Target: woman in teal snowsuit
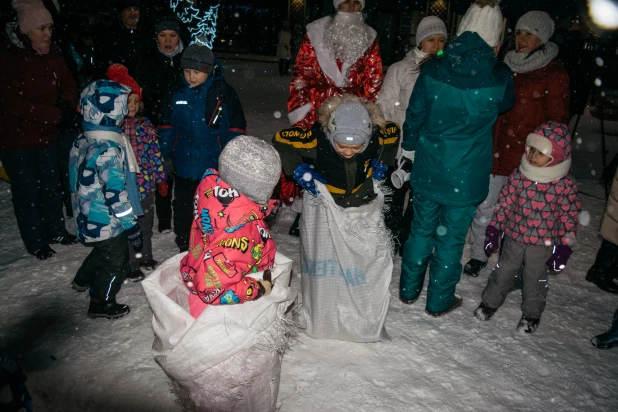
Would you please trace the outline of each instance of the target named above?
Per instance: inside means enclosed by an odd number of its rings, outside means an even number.
[[[427,295],[426,312],[434,316],[439,316],[459,306],[462,299],[454,294],[460,278],[462,256],[467,230],[473,218],[476,206],[485,199],[488,191],[487,183],[492,165],[492,128],[499,113],[507,110],[514,104],[514,86],[511,70],[504,64],[496,61],[502,23],[502,16],[498,6],[487,5],[486,1],[472,4],[459,28],[460,35],[449,44],[445,53],[430,60],[423,69],[410,100],[403,129],[403,155],[414,161],[410,181],[413,191],[414,218],[410,236],[404,246],[400,285],[400,298],[405,303],[412,304],[421,293],[428,264],[431,259],[430,278]]]

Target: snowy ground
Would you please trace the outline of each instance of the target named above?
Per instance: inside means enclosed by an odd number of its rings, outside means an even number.
[[[462,308],[438,320],[424,314],[425,295],[413,306],[404,306],[397,298],[400,258],[396,258],[391,288],[392,298],[386,325],[391,341],[365,344],[309,339],[304,334],[284,358],[279,395],[280,412],[327,411],[618,411],[618,350],[600,352],[589,344],[590,337],[608,329],[618,299],[585,281],[585,273],[593,261],[600,242],[596,234],[604,204],[603,191],[597,180],[601,167],[597,121],[585,115],[578,131],[582,142],[576,150],[573,169],[581,188],[584,213],[579,230],[579,245],[563,274],[551,277],[548,303],[538,331],[529,337],[514,331],[520,316],[520,292],[514,292],[490,322],[480,323],[472,315],[491,269],[487,267],[477,279],[463,277],[457,289],[465,300]],[[151,313],[140,284],[125,284],[117,299],[131,306],[131,314],[116,321],[86,319],[87,295],[74,292],[68,285],[89,250],[83,246],[57,247],[58,257],[42,262],[27,254],[20,240],[11,204],[9,185],[0,182],[0,287],[3,304],[0,319],[0,346],[16,355],[28,375],[28,386],[34,398],[36,411],[177,411],[165,374],[151,357]],[[247,116],[250,133],[269,140],[275,130],[286,125],[285,106],[289,78],[276,77],[276,64],[231,61],[226,61],[226,75],[239,93]],[[294,215],[286,209],[273,229],[279,251],[295,260],[295,274],[299,273],[298,239],[286,235]],[[172,234],[155,234],[155,258],[162,261],[177,253]],[[615,133],[608,144],[613,154],[618,147]],[[299,277],[294,277],[293,286],[298,287]],[[617,128],[615,124],[608,126],[614,134]],[[467,247],[462,262],[468,261]],[[6,390],[0,400],[6,400]]]

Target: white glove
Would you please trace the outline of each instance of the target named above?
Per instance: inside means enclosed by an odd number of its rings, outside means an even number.
[[[406,158],[410,160],[412,162],[414,162],[415,156],[415,151],[410,151],[402,150],[402,152],[401,156]]]

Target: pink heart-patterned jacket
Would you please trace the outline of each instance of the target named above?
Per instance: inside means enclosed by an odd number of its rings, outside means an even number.
[[[208,168],[197,189],[194,198],[194,217],[190,237],[190,247],[187,255],[181,260],[180,267],[182,278],[191,292],[189,303],[191,313],[196,319],[208,304],[237,304],[256,299],[258,295],[258,280],[246,275],[273,267],[274,263],[276,248],[268,228],[263,219],[269,214],[276,205],[273,200],[269,204],[259,205],[231,187],[220,178],[216,170]]]
[[[530,245],[552,247],[556,245],[565,245],[571,247],[575,244],[577,221],[581,208],[581,202],[574,179],[570,175],[545,183],[535,182],[527,178],[518,168],[511,173],[501,190],[490,225],[496,227],[521,245],[526,246]]]

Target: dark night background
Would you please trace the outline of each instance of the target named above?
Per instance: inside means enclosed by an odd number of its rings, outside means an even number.
[[[292,27],[296,24],[303,28],[308,23],[334,11],[332,0],[193,0],[202,10],[214,4],[220,4],[217,26],[217,38],[214,44],[215,51],[256,55],[275,55],[277,35],[283,21],[289,18]],[[398,60],[409,50],[416,22],[426,14],[427,0],[366,0],[365,14],[367,22],[378,31],[383,60],[387,65]],[[507,27],[513,29],[518,18],[526,12],[532,10],[545,10],[555,19],[557,29],[567,30],[576,16],[580,15],[583,22],[587,21],[586,0],[503,0],[500,7],[508,20]],[[62,14],[77,37],[87,39],[92,31],[116,22],[113,15],[115,0],[59,0]],[[141,22],[145,28],[151,26],[157,14],[170,13],[169,0],[141,0]],[[601,32],[590,23],[586,35],[601,49],[616,50],[616,33]],[[454,18],[456,14],[463,15],[472,2],[471,0],[451,0],[447,23],[449,30],[454,33]],[[0,11],[2,22],[13,20],[14,16],[10,0],[1,1]],[[288,13],[289,4],[305,3],[304,12],[300,11]]]

